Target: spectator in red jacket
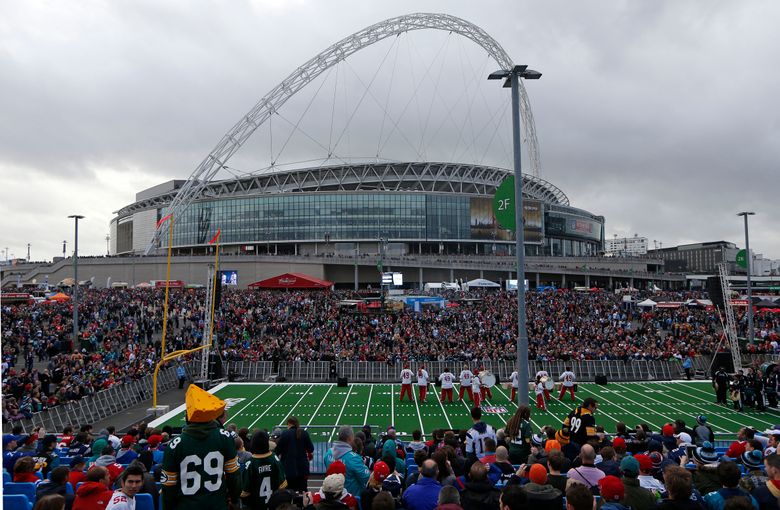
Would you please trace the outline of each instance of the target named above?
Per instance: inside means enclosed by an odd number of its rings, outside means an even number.
[[[86,475],[84,471],[86,465],[86,461],[82,456],[78,456],[71,459],[70,464],[70,469],[71,467],[68,480],[75,491],[78,483],[85,482],[86,480]]]
[[[72,510],[104,510],[110,501],[114,492],[110,488],[110,479],[108,470],[104,467],[96,466],[87,471],[86,480],[76,491],[76,496]]]

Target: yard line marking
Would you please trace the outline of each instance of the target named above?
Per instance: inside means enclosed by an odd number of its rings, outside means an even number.
[[[371,385],[368,400],[366,406],[366,410],[365,415],[364,424],[368,424],[368,418],[371,402],[373,391],[374,385]]]
[[[659,404],[663,405],[668,408],[674,409],[675,411],[684,415],[689,416],[695,419],[696,415],[690,411],[680,410],[673,407],[670,404],[662,402],[658,400],[643,394],[638,391],[631,389],[630,384],[632,383],[627,383],[621,387],[625,388],[628,391],[635,393],[641,397],[645,398]],[[724,432],[729,432],[728,430],[720,426],[713,424],[713,426],[718,428]],[[684,403],[688,404],[689,402],[681,401],[672,396],[668,396],[669,398],[677,400]],[[675,417],[668,421],[674,421]],[[668,419],[668,416],[663,416]]]
[[[613,403],[606,399],[602,397],[594,391],[588,387],[582,388],[584,389],[604,402],[619,408],[623,409],[623,411],[636,417],[640,419],[640,422],[646,422],[653,425],[657,427],[658,426],[648,420],[637,415],[627,410],[623,407],[618,404]],[[618,420],[613,416],[603,411],[603,408],[600,413],[617,423],[623,420]]]
[[[340,421],[347,403],[352,389],[352,385],[349,385],[347,394],[342,405],[341,410],[334,425],[338,428],[340,425]],[[331,433],[329,441],[333,441],[333,437],[335,433],[336,429],[334,428]]]
[[[252,422],[248,428],[251,429],[270,409],[274,407],[275,404],[291,390],[295,386],[290,385],[271,405],[267,407],[265,411],[261,414]]]
[[[496,386],[497,390],[506,397],[509,402],[513,405],[514,405],[516,409],[519,408],[519,405],[513,401],[509,399],[507,395],[500,387]],[[538,429],[536,430],[541,430],[541,427],[532,419],[530,419],[530,422]],[[530,405],[529,408],[530,410]]]
[[[311,423],[316,417],[321,407],[326,400],[331,390],[333,389],[334,385],[331,384],[328,389],[328,390],[323,398],[317,407],[314,412],[309,418],[309,423],[311,426]]]
[[[737,423],[741,428],[744,424],[730,419],[723,415],[718,414],[718,412],[711,411],[707,411],[703,406],[699,405],[693,404],[694,406],[704,410],[709,413],[732,422],[733,423]],[[753,420],[762,422],[767,425],[773,426],[772,422],[759,418],[751,414],[752,415],[742,415],[746,418],[750,417]],[[680,393],[687,396],[687,394],[673,387],[674,385],[670,384],[669,386],[671,390]],[[693,402],[699,402],[714,406],[719,404],[711,403],[698,399]],[[691,388],[700,392],[703,390],[698,390],[695,388]]]
[[[395,426],[395,422],[394,403],[394,395],[395,397],[394,390],[394,384],[391,384],[390,387],[391,412],[391,421],[390,425]]]
[[[290,408],[289,412],[279,424],[279,426],[285,425],[287,420],[292,414],[293,410],[300,405],[303,400],[304,400],[306,396],[313,387],[314,386],[309,386],[296,404]]]
[[[245,405],[235,414],[231,416],[231,421],[233,420],[245,410],[259,398],[269,390],[275,386],[272,385],[268,385],[270,386],[267,386],[265,390],[264,390],[248,403]]]
[[[425,437],[425,430],[422,421],[420,410],[418,403],[417,397],[415,392],[413,389],[412,393],[413,395],[413,399],[415,403],[415,406],[417,410],[417,414],[421,429],[420,429],[422,433],[423,437]]]
[[[452,425],[450,421],[450,420],[441,400],[434,395],[434,398],[438,401],[441,408],[444,416],[447,422],[449,428],[452,429]]]
[[[711,397],[712,395],[701,389],[696,387],[696,383],[689,385],[690,388],[703,394]],[[771,415],[775,415],[780,414],[777,410],[767,407],[765,411],[761,411]],[[770,425],[773,425],[774,422],[769,422],[759,418],[755,418],[758,420]],[[745,415],[748,416],[753,416],[751,415]],[[716,405],[715,403],[711,405]],[[701,400],[699,401],[706,402]],[[702,383],[697,383],[700,384]]]

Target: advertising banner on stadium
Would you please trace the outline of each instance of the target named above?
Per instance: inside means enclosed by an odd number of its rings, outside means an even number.
[[[470,199],[470,229],[471,239],[486,240],[510,241],[515,239],[514,232],[500,227],[493,210],[493,201],[489,198],[475,198]],[[538,244],[542,242],[543,232],[543,209],[541,201],[533,200],[524,200],[523,205],[523,212],[525,243]]]

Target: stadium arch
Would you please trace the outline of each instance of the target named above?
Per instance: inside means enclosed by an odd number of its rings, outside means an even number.
[[[361,30],[337,42],[315,56],[298,68],[268,93],[224,135],[217,145],[196,168],[171,202],[169,212],[177,216],[187,209],[193,200],[199,197],[212,180],[228,161],[267,119],[288,100],[326,70],[358,51],[386,38],[411,31],[429,29],[447,31],[466,37],[482,47],[502,69],[511,69],[514,64],[506,52],[496,40],[479,27],[463,19],[451,15],[436,13],[414,13],[384,20]],[[526,90],[520,81],[520,109],[523,120],[524,136],[534,177],[540,177],[540,158],[534,120]],[[157,229],[145,251],[148,256],[158,245],[160,238],[166,234],[170,224],[166,223]]]

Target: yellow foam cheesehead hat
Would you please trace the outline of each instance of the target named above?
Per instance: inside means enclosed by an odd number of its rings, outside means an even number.
[[[225,410],[226,403],[222,400],[202,389],[194,384],[191,384],[186,393],[186,414],[188,422],[199,423],[205,423],[219,418]]]

